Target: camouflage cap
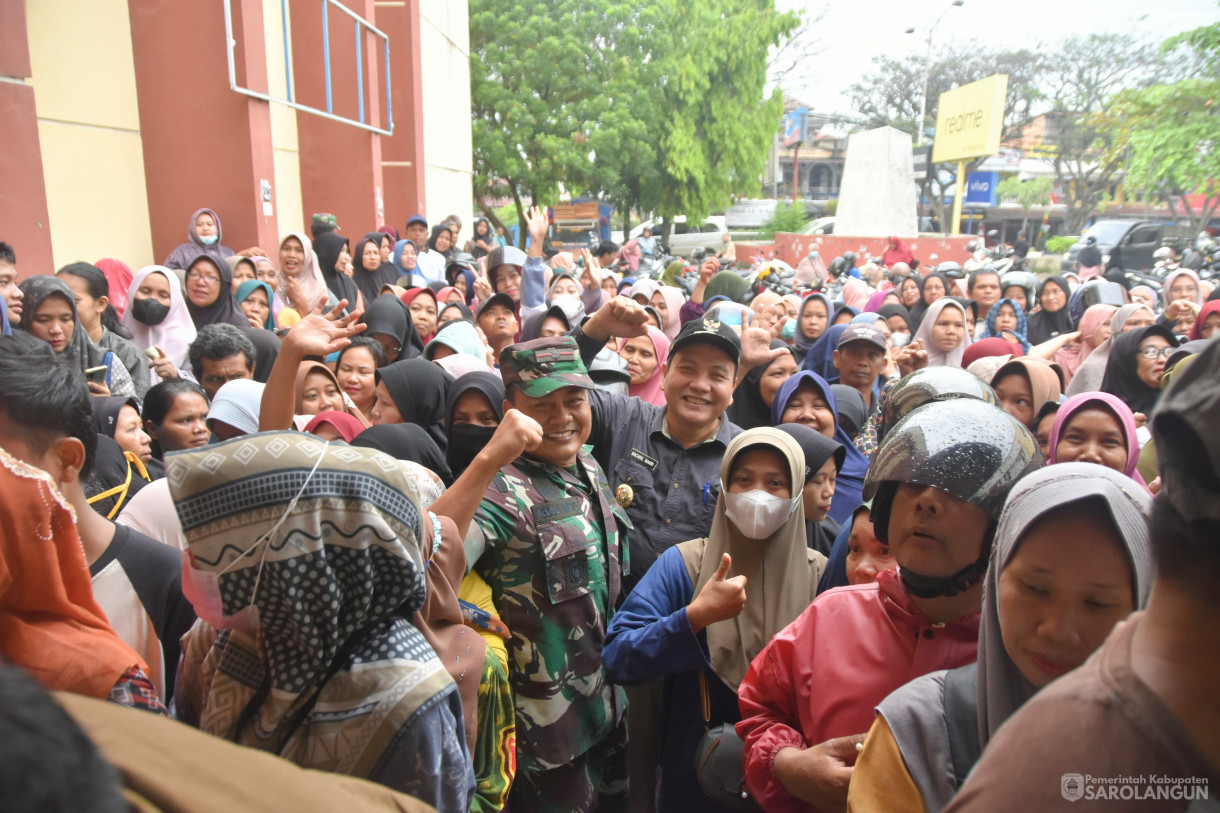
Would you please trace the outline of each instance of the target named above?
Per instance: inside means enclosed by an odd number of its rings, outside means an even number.
[[[501,375],[506,389],[515,388],[528,397],[539,398],[566,387],[575,386],[588,389],[596,388],[581,358],[576,340],[569,336],[543,338],[511,345],[502,350],[499,357]]]
[[[339,227],[335,215],[328,213],[314,213],[311,218],[311,222],[325,224],[331,226],[338,231]]]

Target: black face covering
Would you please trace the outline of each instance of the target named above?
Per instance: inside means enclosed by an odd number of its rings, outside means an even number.
[[[150,327],[161,324],[167,317],[170,311],[170,307],[154,299],[148,298],[134,298],[131,304],[133,317],[142,324]]]
[[[459,476],[471,463],[480,450],[489,443],[497,428],[493,426],[489,427],[471,424],[453,426],[448,429],[450,438],[447,453],[448,463],[455,477]]]

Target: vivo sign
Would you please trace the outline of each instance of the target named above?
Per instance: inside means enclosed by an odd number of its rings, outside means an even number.
[[[998,172],[974,172],[969,174],[967,181],[967,189],[965,202],[969,204],[979,204],[991,206],[995,206],[997,202],[996,187],[999,181]]]

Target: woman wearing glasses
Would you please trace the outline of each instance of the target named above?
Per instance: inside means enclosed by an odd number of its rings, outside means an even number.
[[[1161,379],[1167,360],[1179,343],[1174,334],[1164,325],[1152,325],[1147,327],[1122,333],[1114,338],[1100,390],[1115,396],[1125,403],[1132,412],[1150,416],[1159,398],[1162,384]]]
[[[184,277],[187,309],[197,330],[212,324],[227,323],[243,329],[249,327],[249,322],[234,300],[232,294],[232,271],[226,262],[217,260],[207,255],[200,255],[189,264]]]

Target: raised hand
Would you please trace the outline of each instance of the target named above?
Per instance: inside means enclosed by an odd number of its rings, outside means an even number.
[[[718,259],[714,257],[710,257],[704,261],[700,267],[699,274],[699,282],[705,285],[709,282],[714,275],[720,271],[720,264]]]
[[[158,352],[159,356],[150,362],[150,368],[163,380],[167,381],[180,379],[180,375],[178,370],[162,348],[154,345],[154,349]]]
[[[731,566],[731,556],[724,552],[719,566],[711,580],[706,583],[695,598],[687,608],[687,617],[693,631],[697,633],[713,623],[734,618],[743,610],[746,600],[746,579],[744,575],[728,578],[728,573]]]
[[[357,321],[362,314],[358,311],[342,316],[342,311],[348,304],[346,300],[341,300],[335,308],[324,314],[321,302],[311,310],[301,321],[294,325],[284,339],[284,343],[290,345],[293,350],[302,356],[325,356],[347,347],[351,342],[351,337],[363,331],[366,327]]]
[[[475,273],[474,282],[474,295],[480,302],[485,301],[494,295],[494,291],[489,280],[489,274],[494,273],[494,269],[485,269],[481,264],[479,271]]]
[[[543,248],[549,225],[549,220],[544,209],[533,204],[525,213],[526,227],[531,239],[528,248],[528,255],[532,257],[541,257],[543,253]]]
[[[768,329],[761,327],[743,327],[741,333],[741,340],[742,348],[739,368],[744,373],[758,366],[769,363],[785,353],[790,352],[785,348],[771,349],[770,344],[774,337]]]
[[[613,298],[595,312],[582,328],[583,332],[591,338],[604,342],[611,337],[629,338],[647,335],[647,314],[642,306],[629,297],[620,295]]]
[[[537,421],[516,409],[509,409],[486,447],[480,452],[480,456],[486,457],[498,468],[502,468],[515,460],[525,452],[537,448],[543,438],[542,427]]]
[[[922,339],[917,339],[899,350],[895,357],[901,375],[904,376],[916,370],[926,367],[928,363],[928,355]]]

